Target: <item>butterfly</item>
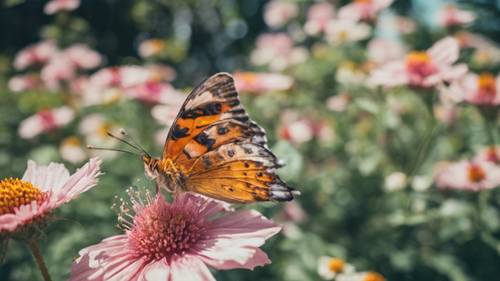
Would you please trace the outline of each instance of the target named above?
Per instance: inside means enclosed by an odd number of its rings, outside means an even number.
[[[250,119],[240,102],[233,77],[227,73],[217,73],[209,78],[193,89],[184,102],[168,133],[161,158],[154,158],[143,150],[142,157],[146,175],[156,181],[157,188],[176,193],[186,191],[198,193],[212,198],[232,203],[250,203],[260,201],[289,201],[300,193],[282,181],[276,173],[276,169],[282,166],[275,155],[268,149],[265,131]]]

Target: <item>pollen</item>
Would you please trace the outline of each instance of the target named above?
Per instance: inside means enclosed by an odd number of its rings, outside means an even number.
[[[385,279],[381,274],[374,272],[367,272],[363,280],[364,281],[385,281]]]
[[[426,63],[430,61],[430,57],[429,56],[426,52],[418,51],[413,51],[415,52],[411,52],[407,55],[406,60],[407,64],[421,64]]]
[[[31,183],[15,178],[7,178],[0,181],[0,216],[9,213],[14,213],[15,209],[20,206],[30,203],[34,201],[42,201],[45,193],[41,191]]]
[[[471,182],[477,183],[482,181],[486,178],[486,174],[482,167],[479,166],[479,165],[471,163],[468,169],[468,177]]]
[[[329,266],[330,271],[337,273],[341,273],[344,269],[345,263],[342,259],[336,258],[331,258],[328,263],[328,268]]]
[[[480,75],[477,81],[479,92],[481,93],[490,96],[490,95],[495,96],[496,92],[496,82],[495,78],[492,74],[488,73],[484,73]]]

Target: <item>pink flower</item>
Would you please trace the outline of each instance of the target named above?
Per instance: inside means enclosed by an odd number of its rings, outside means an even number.
[[[177,94],[179,92],[174,88],[173,88],[171,84],[158,82],[146,82],[146,83],[132,87],[127,88],[125,91],[125,95],[129,97],[146,103],[150,103],[154,104],[164,102],[169,99],[171,95]]]
[[[268,26],[274,28],[278,28],[283,26],[287,23],[292,19],[297,16],[299,9],[296,3],[277,0],[270,1],[265,7],[264,20]]]
[[[43,41],[29,46],[21,50],[16,56],[13,64],[15,69],[20,70],[24,69],[32,65],[46,63],[53,55],[57,53],[57,48],[53,41],[47,41]]]
[[[245,72],[235,72],[234,76],[236,87],[239,91],[246,92],[251,92],[258,93],[272,91],[282,91],[290,89],[293,85],[294,81],[291,77],[285,75],[273,73],[267,73]]]
[[[377,16],[379,12],[388,7],[392,4],[393,0],[356,0],[351,3],[340,8],[339,13],[339,18],[354,20],[360,20],[369,21],[374,20]]]
[[[463,160],[458,162],[447,164],[441,167],[439,167],[436,176],[436,183],[439,188],[444,189],[453,189],[473,191],[477,191],[494,188],[500,185],[500,166],[497,166],[490,162],[472,161]]]
[[[164,100],[164,103],[159,105],[154,106],[151,111],[152,116],[161,124],[170,127],[174,121],[183,103],[187,96],[178,92],[176,94],[170,95],[168,99]]]
[[[96,67],[100,65],[102,61],[101,55],[91,49],[85,45],[81,44],[75,44],[64,50],[64,54],[77,68],[86,69],[91,69]]]
[[[463,78],[450,86],[452,92],[457,96],[461,95],[461,96],[465,102],[478,105],[491,106],[496,106],[500,105],[500,75],[496,77],[489,73],[483,73],[479,75],[473,73],[469,73]]]
[[[51,15],[49,14],[54,14],[60,11],[69,11],[74,10],[79,7],[80,4],[80,0],[52,0],[45,5],[44,10],[45,13]]]
[[[251,59],[252,63],[259,66],[264,65],[269,65],[269,68],[273,71],[280,71],[291,65],[300,63],[306,60],[308,55],[306,50],[304,48],[294,47],[294,42],[288,34],[284,33],[269,33],[258,36],[256,44],[256,49],[251,54]]]
[[[327,99],[326,104],[327,108],[330,110],[338,112],[342,112],[346,110],[352,98],[346,93],[340,93],[340,94],[330,97]]]
[[[182,193],[176,197],[172,203],[167,202],[160,194],[154,198],[148,197],[144,205],[141,200],[133,200],[133,210],[135,214],[130,222],[126,220],[133,215],[127,213],[120,218],[125,229],[125,234],[110,237],[97,244],[81,250],[73,265],[70,280],[159,280],[182,281],[186,280],[215,281],[207,266],[223,270],[239,268],[249,269],[271,263],[266,254],[259,248],[266,240],[280,231],[280,227],[254,210],[235,211],[229,210],[222,203],[189,193]]]
[[[348,19],[337,19],[329,22],[325,29],[326,38],[329,43],[333,45],[337,45],[349,42],[354,42],[358,41],[363,40],[369,37],[371,33],[371,28],[368,24],[364,23],[356,22],[352,20]]]
[[[483,149],[479,152],[475,158],[475,161],[483,161],[492,163],[496,165],[500,165],[500,146],[496,145],[498,146],[490,146]]]
[[[138,51],[140,56],[144,58],[146,58],[154,56],[159,54],[163,51],[164,51],[166,47],[166,43],[165,40],[159,39],[149,39],[140,43]]]
[[[372,61],[378,64],[383,64],[392,61],[396,60],[401,59],[405,56],[405,49],[403,45],[399,42],[378,37],[371,40],[368,44],[368,58]]]
[[[69,81],[76,76],[76,70],[75,66],[71,60],[67,57],[62,54],[59,54],[50,59],[49,63],[43,67],[41,71],[41,77],[46,87],[52,90],[59,90],[62,81]]]
[[[83,161],[87,158],[87,154],[82,145],[80,139],[74,136],[72,136],[64,139],[61,144],[59,148],[59,153],[60,151],[61,158],[73,164],[81,163]]]
[[[8,88],[13,92],[21,92],[28,91],[34,89],[40,85],[40,80],[38,76],[29,74],[27,75],[17,75],[10,78],[8,84]]]
[[[475,20],[475,16],[472,12],[459,9],[454,4],[448,4],[438,11],[437,16],[437,21],[439,26],[446,28],[465,25],[471,23]]]
[[[5,232],[14,232],[24,226],[28,225],[41,219],[57,207],[74,199],[97,184],[97,179],[100,174],[100,160],[93,158],[76,172],[71,176],[63,164],[55,163],[51,163],[47,166],[38,166],[34,161],[28,160],[28,167],[22,179],[7,178],[0,181],[0,198],[3,203],[0,209],[0,233]]]
[[[307,20],[305,24],[304,29],[307,34],[314,35],[318,34],[325,31],[327,26],[329,22],[335,18],[335,12],[334,8],[330,3],[326,2],[320,2],[309,7],[307,14]]]
[[[373,71],[370,81],[372,84],[390,87],[401,85],[407,85],[427,88],[436,86],[444,81],[452,81],[457,79],[464,75],[467,71],[467,66],[463,64],[454,65],[459,56],[459,46],[457,41],[449,36],[437,42],[427,51],[414,51],[407,54],[405,59],[396,61],[390,62]]]
[[[63,106],[58,108],[46,110],[41,111],[29,117],[21,122],[18,132],[21,137],[27,139],[33,138],[40,134],[52,131],[65,126],[73,120],[75,116],[75,114],[73,110],[66,106]]]

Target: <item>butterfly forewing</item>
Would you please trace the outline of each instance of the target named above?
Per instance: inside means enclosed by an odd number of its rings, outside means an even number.
[[[171,159],[177,167],[186,172],[185,179],[185,189],[230,202],[246,203],[250,202],[274,200],[285,201],[293,199],[292,189],[285,185],[275,173],[275,169],[278,165],[278,159],[266,148],[266,139],[264,130],[248,117],[239,100],[232,76],[226,73],[220,73],[211,77],[197,87],[189,94],[168,134],[163,153],[163,159]]]

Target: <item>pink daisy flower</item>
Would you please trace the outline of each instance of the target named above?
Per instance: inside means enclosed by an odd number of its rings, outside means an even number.
[[[498,145],[494,145],[485,148],[480,151],[475,158],[475,161],[483,161],[490,162],[496,165],[500,165],[500,146]]]
[[[359,20],[370,21],[375,19],[380,12],[384,9],[388,7],[392,4],[393,0],[356,0],[340,8],[339,13],[339,17],[348,19],[353,20]]]
[[[450,86],[450,92],[454,95],[462,98],[465,102],[478,105],[492,106],[496,106],[500,105],[500,75],[496,77],[490,73],[474,74],[476,73],[469,73],[460,80]]]
[[[47,14],[54,14],[60,11],[69,11],[74,10],[79,7],[80,3],[80,0],[52,0],[46,4],[44,8],[44,12]]]
[[[70,280],[74,281],[83,280],[168,280],[172,281],[195,280],[202,281],[215,280],[206,265],[219,269],[226,269],[242,268],[249,269],[271,263],[266,254],[259,248],[266,240],[280,231],[280,227],[254,210],[234,211],[227,209],[223,203],[190,193],[182,193],[176,197],[172,203],[167,202],[160,194],[153,198],[149,196],[145,203],[138,199],[132,200],[134,216],[123,205],[124,213],[120,220],[126,231],[125,234],[109,237],[98,244],[86,248],[80,251],[80,257],[76,259],[73,265]],[[132,217],[132,221],[126,221],[125,217]]]
[[[446,164],[438,169],[436,176],[436,183],[439,188],[444,189],[453,189],[475,191],[494,188],[500,185],[500,167],[490,162],[476,161],[470,161],[464,160],[458,162]]]
[[[32,45],[28,46],[17,53],[14,59],[14,63],[13,64],[15,69],[20,70],[24,69],[35,64],[42,64],[47,62],[51,57],[57,53],[57,47],[53,41],[48,40],[46,41],[42,41]]]
[[[35,137],[42,133],[46,133],[65,126],[71,122],[74,119],[75,115],[74,111],[70,108],[66,106],[64,106],[57,108],[53,109],[43,110],[33,115],[22,121],[19,127],[18,132],[21,138],[30,139]]]
[[[265,7],[264,20],[269,27],[275,28],[279,28],[283,26],[298,15],[299,9],[297,3],[275,0],[268,3]]]
[[[335,18],[335,9],[330,3],[326,2],[320,2],[310,6],[307,13],[307,20],[304,26],[304,29],[307,34],[314,35],[325,31],[327,26],[329,22]]]
[[[384,64],[373,72],[370,80],[372,84],[392,87],[402,85],[407,85],[427,88],[436,86],[444,81],[453,81],[463,76],[467,71],[467,66],[464,64],[453,65],[459,58],[459,45],[457,41],[449,36],[435,43],[431,48],[426,51],[413,51],[407,54],[405,59],[391,62]]]
[[[281,74],[271,73],[242,72],[235,72],[234,75],[236,87],[239,91],[246,92],[251,92],[258,93],[272,91],[282,91],[290,89],[293,85],[294,81],[291,77]]]
[[[475,20],[475,16],[472,12],[459,9],[454,4],[448,4],[443,7],[437,14],[437,22],[439,26],[446,28],[457,26],[465,25],[471,23]]]
[[[100,167],[101,161],[96,158],[92,159],[71,176],[63,164],[55,163],[51,163],[47,166],[39,166],[34,162],[30,160],[26,171],[22,179],[12,178],[7,178],[0,181],[0,233],[11,233],[15,232],[21,228],[41,219],[53,210],[61,205],[70,201],[97,184],[97,179],[100,174]]]

